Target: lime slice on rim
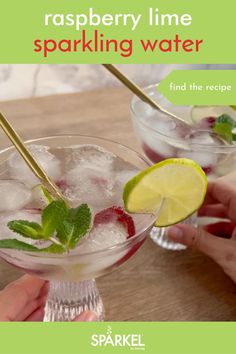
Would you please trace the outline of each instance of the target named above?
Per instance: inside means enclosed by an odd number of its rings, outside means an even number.
[[[190,159],[182,158],[171,158],[156,164],[143,171],[128,181],[124,188],[123,197],[126,210],[131,213],[152,213],[157,214],[156,226],[161,227],[172,225],[182,221],[199,209],[204,200],[207,188],[207,179],[205,174],[199,165]]]

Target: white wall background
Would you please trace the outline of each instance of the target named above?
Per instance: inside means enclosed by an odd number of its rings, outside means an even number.
[[[47,64],[43,65],[29,64],[25,65],[19,64],[9,65],[5,64],[0,66],[0,100],[6,100],[62,93],[68,93],[120,85],[116,78],[115,78],[100,65],[90,65],[84,64],[72,65],[51,65]],[[191,68],[198,69],[202,68],[206,69],[213,68],[217,66],[204,65],[169,65],[155,64],[151,65],[147,64],[132,64],[128,65],[118,65],[119,68],[138,84],[142,85],[146,85],[157,82],[167,75],[171,71],[176,68],[181,69]],[[228,66],[235,69],[236,65]],[[218,66],[220,68],[223,66]]]

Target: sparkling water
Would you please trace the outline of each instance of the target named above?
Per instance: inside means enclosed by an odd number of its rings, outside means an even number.
[[[30,201],[32,196],[31,190],[24,184],[18,181],[12,180],[0,180],[0,212],[7,211],[12,211],[24,208]]]
[[[49,176],[51,178],[55,181],[59,178],[61,173],[60,164],[60,160],[55,157],[51,152],[50,154],[49,148],[45,146],[35,145],[30,145],[29,148],[32,154],[38,162],[39,164],[45,171]],[[40,182],[38,180],[35,176],[26,163],[22,158],[18,152],[15,152],[8,161],[8,166],[7,166],[11,178],[22,182],[29,187],[32,187]]]
[[[192,134],[191,128],[185,127],[175,122],[169,117],[158,112],[150,109],[146,103],[140,101],[136,104],[139,110],[137,114],[133,117],[134,121],[134,125],[137,135],[140,139],[144,151],[150,160],[155,163],[168,158],[179,157],[183,157],[192,159],[198,163],[203,169],[206,174],[211,178],[222,176],[235,170],[236,166],[236,144],[227,147],[222,145],[207,131],[211,131],[215,117],[225,112],[229,114],[232,118],[236,120],[236,112],[232,108],[218,107],[202,107],[194,109],[187,114],[186,120],[190,119],[191,114],[194,115],[192,124],[197,133]],[[181,110],[176,113],[182,117]],[[212,114],[214,116],[207,116]]]
[[[216,118],[223,114],[227,114],[236,121],[236,111],[232,107],[222,106],[207,107],[205,106],[187,107],[175,106],[169,102],[158,92],[157,87],[153,86],[146,90],[149,95],[164,108],[168,111],[182,118],[188,122],[190,127],[184,126],[173,120],[167,115],[157,110],[152,109],[149,105],[134,96],[131,104],[131,108],[134,128],[137,136],[146,155],[153,163],[157,163],[169,158],[188,158],[193,160],[199,164],[206,174],[209,180],[223,176],[236,170],[236,141],[231,145],[224,144],[212,135],[212,129],[215,123]],[[171,243],[168,239],[165,229],[154,228],[151,234],[152,239],[159,245],[166,248],[175,250],[184,248],[183,246]],[[185,220],[186,223],[190,220]]]
[[[100,212],[105,209],[111,209],[111,220],[105,223],[101,217],[100,222],[94,225],[92,229],[73,252],[86,253],[104,249],[120,244],[126,241],[130,235],[127,230],[129,225],[123,224],[117,221],[117,218],[113,217],[118,209],[123,207],[123,203],[122,196],[124,184],[131,178],[138,173],[138,169],[131,164],[98,146],[94,145],[82,145],[72,146],[68,148],[50,148],[45,146],[31,145],[29,147],[32,153],[52,179],[61,189],[63,193],[74,208],[82,203],[87,203],[92,210],[93,218]],[[0,181],[0,198],[1,202],[0,211],[0,232],[1,238],[16,238],[32,244],[37,243],[36,241],[24,238],[8,229],[7,224],[10,220],[17,219],[40,222],[40,210],[42,207],[42,200],[38,191],[34,192],[39,182],[29,169],[18,153],[13,153],[5,163],[7,172],[6,176],[12,178],[11,180],[4,180]],[[151,222],[152,216],[133,215],[132,220],[135,226],[136,233],[143,229],[146,224],[149,217]]]

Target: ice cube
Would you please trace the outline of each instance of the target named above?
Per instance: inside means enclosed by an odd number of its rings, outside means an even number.
[[[39,223],[41,218],[41,217],[40,213],[36,213],[33,211],[28,210],[24,210],[20,211],[3,213],[0,216],[0,238],[3,239],[14,239],[14,238],[29,244],[35,244],[36,242],[37,241],[29,238],[26,238],[10,230],[7,225],[8,222],[14,220],[27,220]]]
[[[11,180],[0,180],[0,212],[3,211],[10,211],[20,209],[22,208],[30,202],[31,198],[31,191],[22,183],[17,181]]]
[[[37,145],[29,145],[28,147],[37,161],[49,176],[52,180],[56,181],[60,178],[61,172],[61,164],[59,160],[53,154],[49,152],[49,148],[45,146]],[[35,185],[39,184],[39,181],[22,158],[18,152],[13,153],[8,160],[9,171],[11,178],[19,180],[25,183],[27,186],[32,187]]]
[[[201,167],[206,168],[210,170],[213,170],[217,162],[217,155],[214,151],[214,146],[217,146],[217,141],[207,132],[196,132],[191,136],[187,139],[189,146],[189,150],[182,150],[178,151],[178,157],[183,157],[191,159],[198,163]],[[198,146],[201,145],[203,146]]]
[[[136,175],[140,172],[140,170],[130,163],[122,158],[117,157],[114,161],[114,177],[115,185],[113,189],[114,190],[113,201],[113,205],[123,205],[123,197],[122,199],[123,193],[123,189],[126,183]]]
[[[165,134],[169,136],[176,136],[175,129],[176,129],[176,125],[174,121],[170,119],[166,118],[162,119],[158,118],[156,118],[152,120],[151,128],[161,133]]]
[[[85,253],[93,252],[111,247],[126,241],[127,237],[127,232],[125,228],[121,225],[113,222],[109,222],[109,223],[97,225],[90,233],[88,237],[84,241],[84,242],[80,244],[79,249],[80,252]]]
[[[178,157],[183,158],[188,158],[193,160],[197,163],[203,168],[211,170],[213,170],[217,162],[217,154],[214,154],[214,152],[210,153],[212,152],[196,151],[193,150],[187,151],[182,150],[178,152]]]
[[[113,164],[116,156],[95,145],[80,145],[82,146],[73,147],[73,151],[67,163],[66,170],[67,170],[65,178],[67,186],[65,193],[65,196],[70,199],[73,205],[77,205],[80,203],[85,202],[96,208],[99,207],[104,208],[110,204],[115,191],[114,188],[115,183],[114,172],[114,166]]]
[[[91,261],[86,261],[86,273],[89,274],[102,275],[107,268],[109,268],[125,256],[129,250],[129,248],[121,247],[117,246],[127,240],[127,233],[121,225],[113,223],[108,223],[99,225],[95,228],[90,233],[87,238],[80,242],[78,246],[74,251],[78,254],[82,254],[100,251],[116,246],[118,247],[116,249],[106,253],[106,255],[101,254],[95,255],[91,255]]]
[[[74,207],[81,203],[87,203],[94,207],[99,207],[103,208],[109,205],[110,200],[112,197],[114,192],[113,189],[113,183],[112,179],[108,176],[103,174],[102,171],[95,170],[87,167],[78,166],[67,173],[66,178],[67,184],[68,186],[65,191],[64,194],[71,202]]]
[[[176,149],[173,145],[166,141],[165,137],[159,137],[156,133],[152,132],[144,132],[142,133],[143,137],[142,140],[143,140],[146,146],[157,154],[163,159],[176,156]]]
[[[107,151],[101,147],[96,145],[90,144],[84,144],[76,146],[71,146],[72,150],[73,149],[69,159],[67,162],[67,169],[69,170],[74,167],[79,166],[89,167],[94,169],[98,169],[100,171],[105,169],[104,173],[112,169],[114,159],[116,156],[110,152]]]
[[[116,180],[120,186],[121,189],[130,179],[131,179],[140,172],[138,169],[133,169],[131,170],[120,170],[120,171],[116,173]]]
[[[141,137],[145,146],[150,150],[152,155],[157,155],[159,160],[167,158],[176,156],[176,148],[181,144],[182,146],[183,136],[185,133],[176,124],[172,119],[155,117],[151,120],[145,123],[150,126],[151,129],[149,129],[142,127],[138,133]]]
[[[210,145],[215,146],[219,145],[219,142],[215,139],[214,138],[210,133],[211,132],[203,131],[197,131],[193,133],[192,132],[188,138],[187,136],[189,144],[193,144]]]

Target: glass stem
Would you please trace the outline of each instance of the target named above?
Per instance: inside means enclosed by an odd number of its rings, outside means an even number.
[[[96,313],[99,321],[104,321],[104,309],[103,305],[95,280],[92,280],[87,280],[78,282],[60,281],[50,281],[50,287],[48,297],[45,308],[44,322],[63,321],[71,321],[77,316],[86,310],[90,310]]]

